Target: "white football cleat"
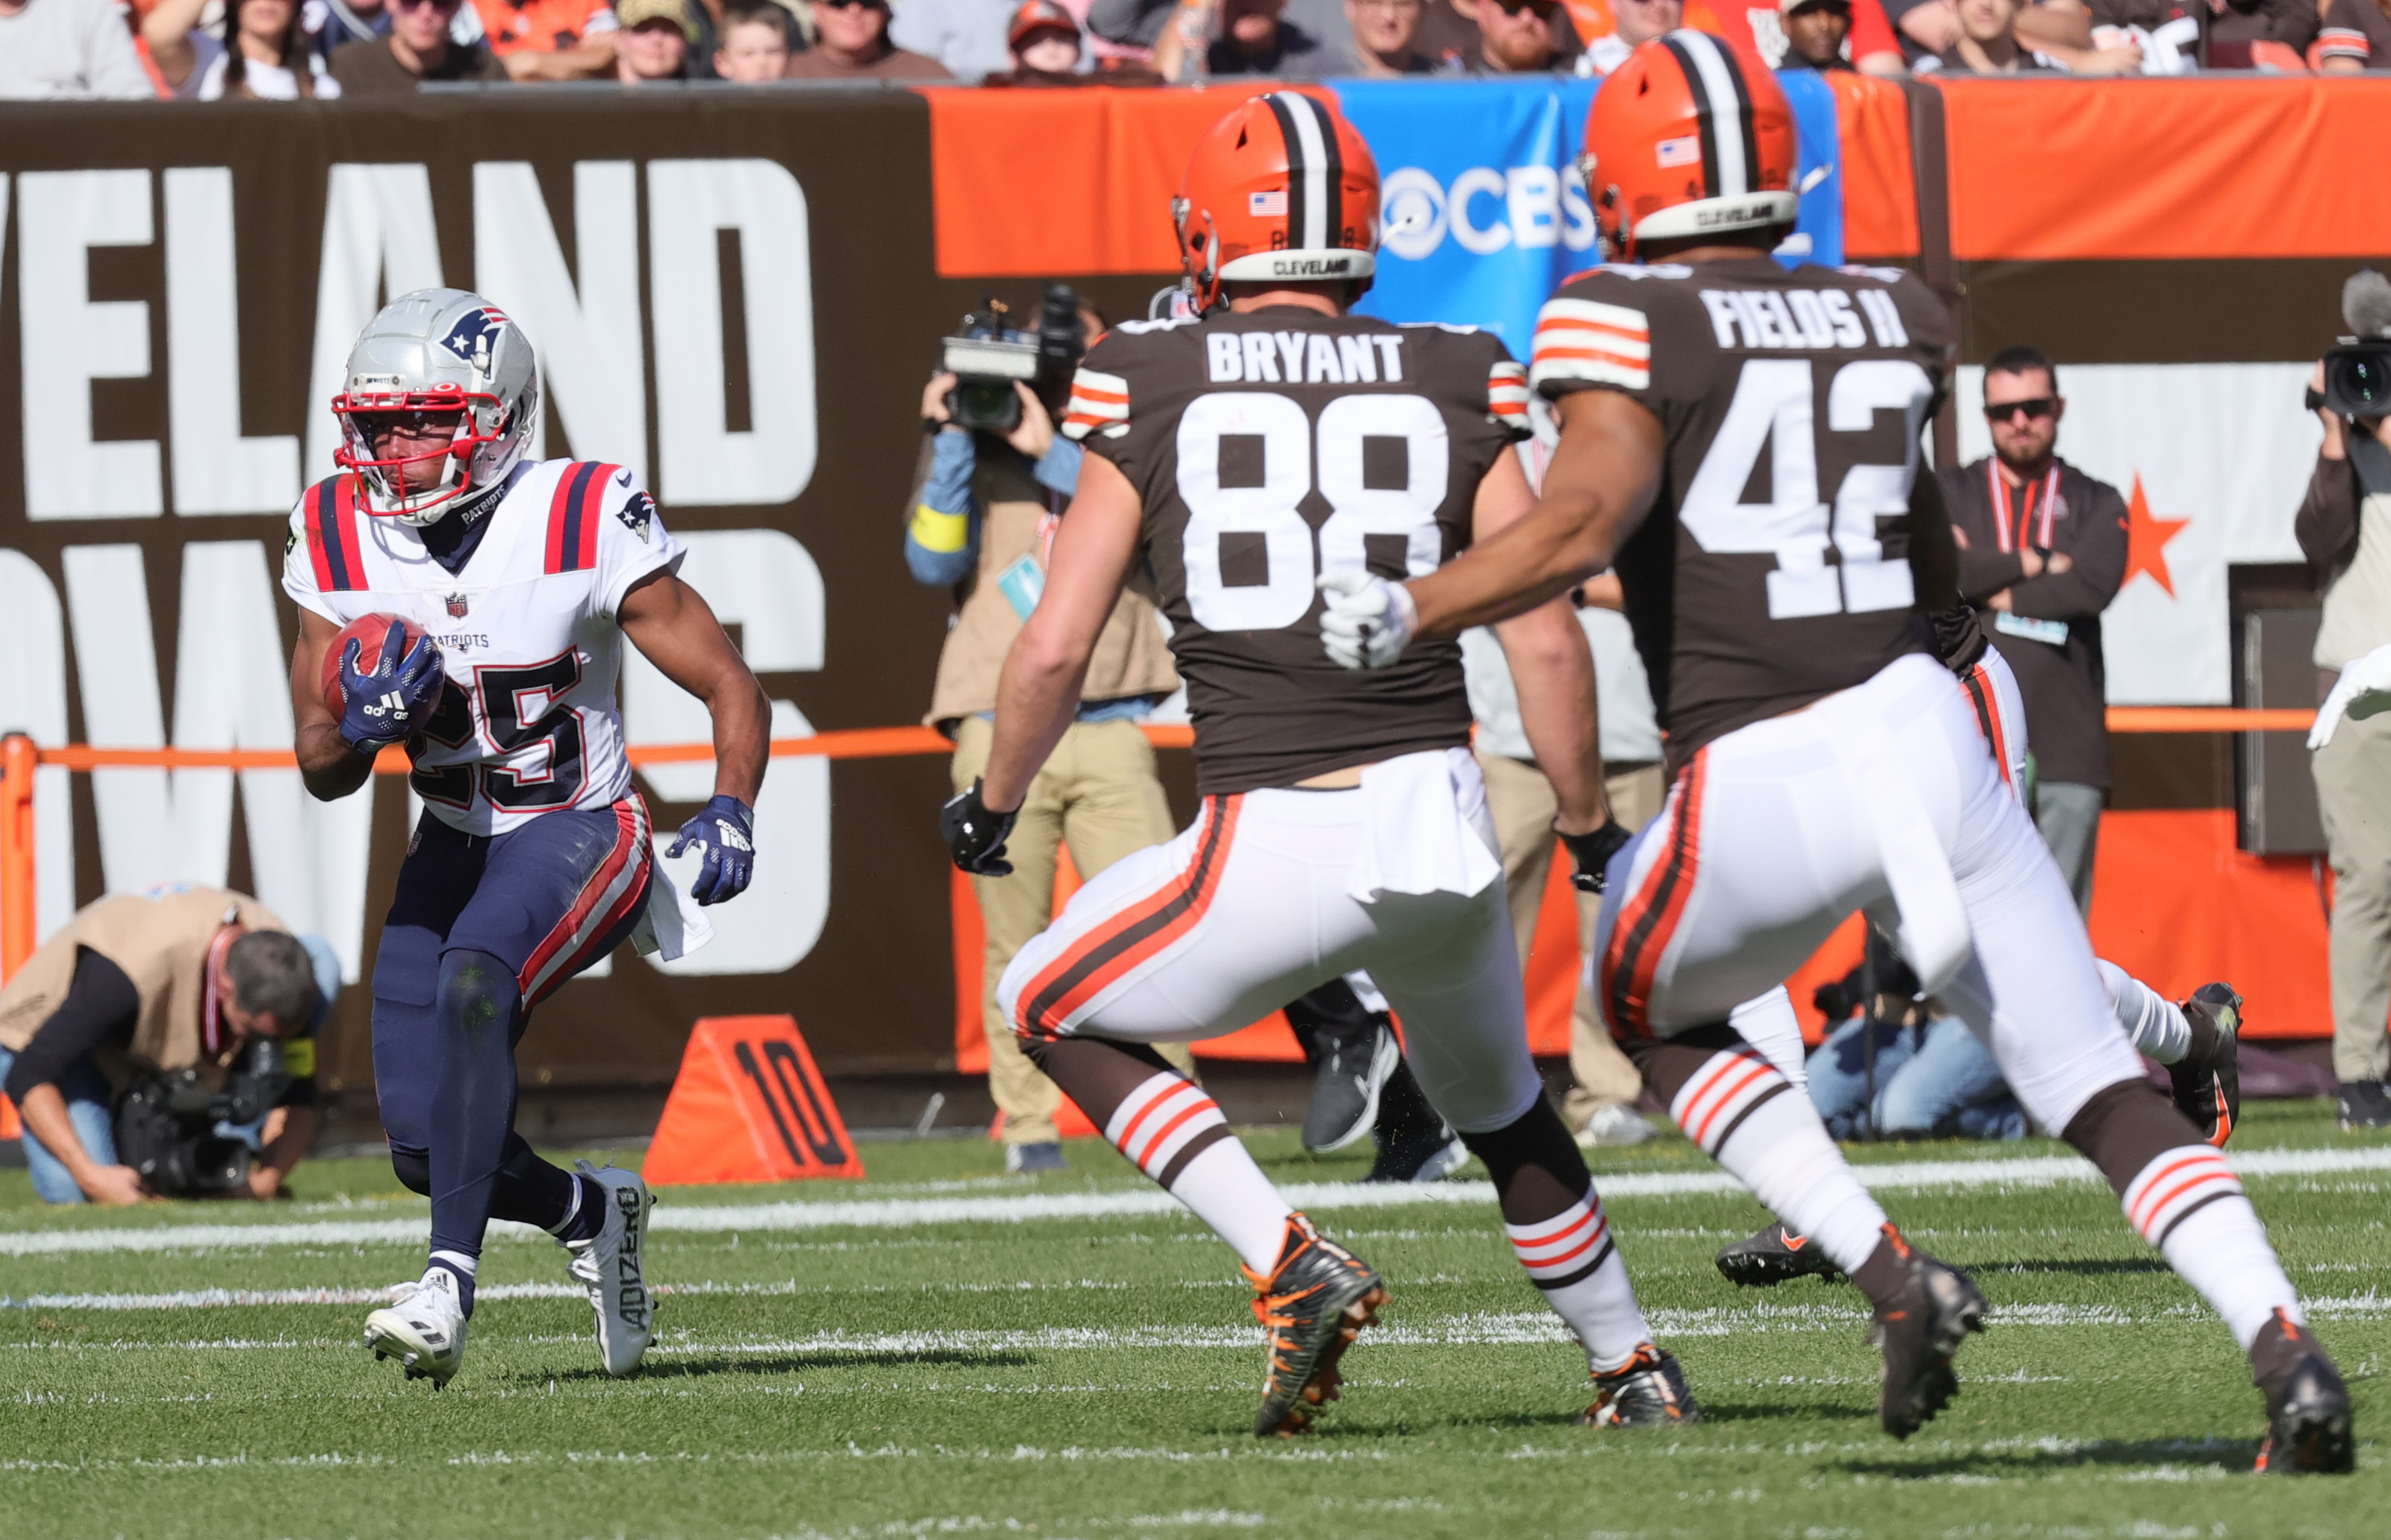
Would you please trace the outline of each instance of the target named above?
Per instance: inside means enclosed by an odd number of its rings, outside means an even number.
[[[365,1323],[363,1343],[379,1358],[395,1358],[405,1366],[406,1378],[429,1378],[436,1389],[445,1386],[460,1365],[468,1326],[455,1275],[446,1267],[434,1265],[418,1281],[400,1284],[393,1290],[393,1303],[369,1314]]]
[[[601,1233],[588,1240],[563,1243],[570,1255],[569,1272],[586,1289],[594,1312],[596,1335],[603,1366],[610,1375],[622,1377],[637,1369],[653,1338],[653,1301],[642,1271],[647,1213],[654,1199],[637,1172],[612,1167],[599,1169],[581,1159],[575,1169],[605,1190],[607,1207]]]

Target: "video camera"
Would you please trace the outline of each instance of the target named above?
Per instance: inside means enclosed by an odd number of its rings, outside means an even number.
[[[196,1069],[146,1076],[132,1083],[116,1106],[113,1121],[119,1159],[137,1171],[149,1191],[166,1197],[206,1196],[245,1190],[252,1164],[252,1150],[243,1141],[216,1135],[217,1125],[253,1123],[277,1105],[292,1082],[276,1042],[256,1039],[241,1050],[221,1089],[212,1089]]]
[[[1014,385],[1026,382],[1051,411],[1059,415],[1086,344],[1078,295],[1068,284],[1048,283],[1035,330],[1011,329],[1009,307],[991,297],[964,317],[957,331],[943,341],[943,369],[956,376],[957,383],[945,399],[952,422],[970,431],[1007,434],[1021,423],[1021,405]]]
[[[2391,341],[2345,342],[2326,355],[2323,362],[2325,385],[2310,407],[2320,407],[2345,418],[2380,418],[2391,415]]]

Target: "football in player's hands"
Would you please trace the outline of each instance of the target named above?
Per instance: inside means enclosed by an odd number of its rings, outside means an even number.
[[[1357,568],[1337,568],[1321,574],[1316,586],[1328,596],[1319,623],[1324,647],[1334,661],[1350,669],[1383,668],[1397,660],[1417,628],[1416,608],[1406,588]]]
[[[701,869],[691,888],[701,907],[725,901],[743,892],[753,877],[754,857],[751,808],[731,796],[717,795],[698,815],[684,822],[666,856],[676,859],[693,845],[701,853]]]
[[[405,742],[423,728],[439,698],[446,676],[438,647],[422,628],[395,615],[373,614],[351,622],[336,635],[324,656],[323,683],[327,704],[337,718],[340,736],[354,751],[368,757]]]

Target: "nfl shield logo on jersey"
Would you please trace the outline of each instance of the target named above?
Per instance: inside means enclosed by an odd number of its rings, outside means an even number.
[[[445,605],[446,613],[451,618],[462,618],[467,615],[469,608],[468,596],[462,593],[452,593],[445,596]]]

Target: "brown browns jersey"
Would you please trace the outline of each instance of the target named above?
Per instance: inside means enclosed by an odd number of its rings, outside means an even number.
[[[1199,790],[1208,796],[1276,786],[1404,753],[1467,744],[1471,725],[1457,643],[1415,643],[1389,669],[1348,671],[1324,652],[1316,576],[1325,568],[1361,566],[1395,581],[1431,572],[1469,544],[1476,489],[1498,456],[1528,432],[1525,370],[1490,333],[1280,307],[1203,319],[1124,324],[1089,353],[1076,379],[1064,431],[1126,473],[1143,499],[1143,550],[1172,631],[1171,645],[1195,724]]]
[[[1807,266],[1789,272],[1766,257],[1722,263],[1601,266],[1567,281],[1538,317],[1531,383],[1548,399],[1596,387],[1622,391],[1651,409],[1665,431],[1664,474],[1655,508],[1617,558],[1628,614],[1674,767],[1712,738],[1864,681],[1898,656],[1927,647],[1907,557],[1907,522],[1922,424],[1939,393],[1950,328],[1942,304],[1915,277],[1894,269]]]

